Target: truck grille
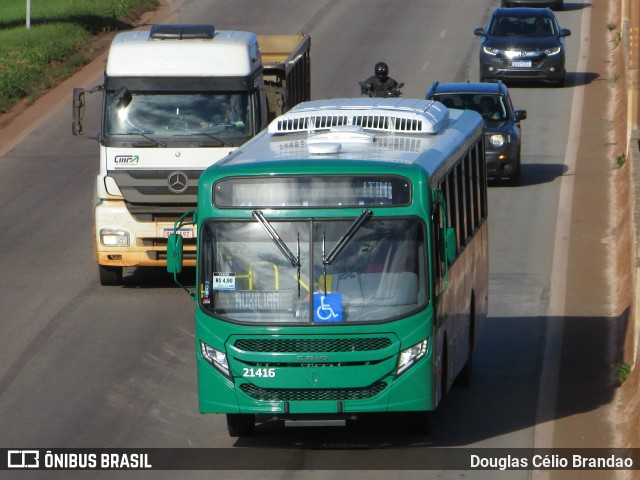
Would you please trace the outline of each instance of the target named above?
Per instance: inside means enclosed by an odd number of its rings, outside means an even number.
[[[197,186],[202,171],[196,170],[128,170],[108,171],[109,176],[115,180],[127,203],[138,204],[168,204],[195,205],[197,201]],[[175,173],[180,173],[181,175],[173,190],[170,187],[170,176]]]

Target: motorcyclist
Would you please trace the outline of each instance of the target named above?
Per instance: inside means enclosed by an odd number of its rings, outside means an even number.
[[[397,81],[388,76],[389,68],[385,62],[378,62],[375,66],[374,71],[374,75],[365,80],[361,86],[361,94],[373,94],[374,97],[379,97],[394,96],[392,94],[399,86]]]

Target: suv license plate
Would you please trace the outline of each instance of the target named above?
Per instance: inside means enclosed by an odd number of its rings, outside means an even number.
[[[529,68],[533,65],[532,64],[530,60],[522,61],[512,61],[512,66],[515,67],[520,67]]]

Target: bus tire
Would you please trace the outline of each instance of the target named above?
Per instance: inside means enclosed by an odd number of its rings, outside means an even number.
[[[470,387],[471,383],[473,367],[473,351],[474,341],[475,319],[475,301],[472,295],[470,308],[469,335],[467,345],[467,360],[454,382],[454,386],[459,387],[466,388]]]
[[[467,361],[458,375],[454,383],[454,386],[464,388],[469,388],[471,384],[473,366],[472,345],[472,339],[470,336],[468,344],[468,357]]]
[[[255,428],[255,414],[227,414],[226,416],[228,432],[231,437],[244,437],[253,435]]]
[[[123,271],[123,267],[98,265],[99,271],[100,284],[104,286],[117,286],[122,284]]]
[[[415,411],[406,413],[406,429],[409,434],[424,435],[430,435],[432,432],[432,418],[433,412],[429,411]]]

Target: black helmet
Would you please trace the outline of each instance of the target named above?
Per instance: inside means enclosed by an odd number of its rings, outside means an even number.
[[[388,66],[386,63],[382,62],[378,62],[375,66],[375,75],[379,78],[385,78],[388,76],[389,70]]]

